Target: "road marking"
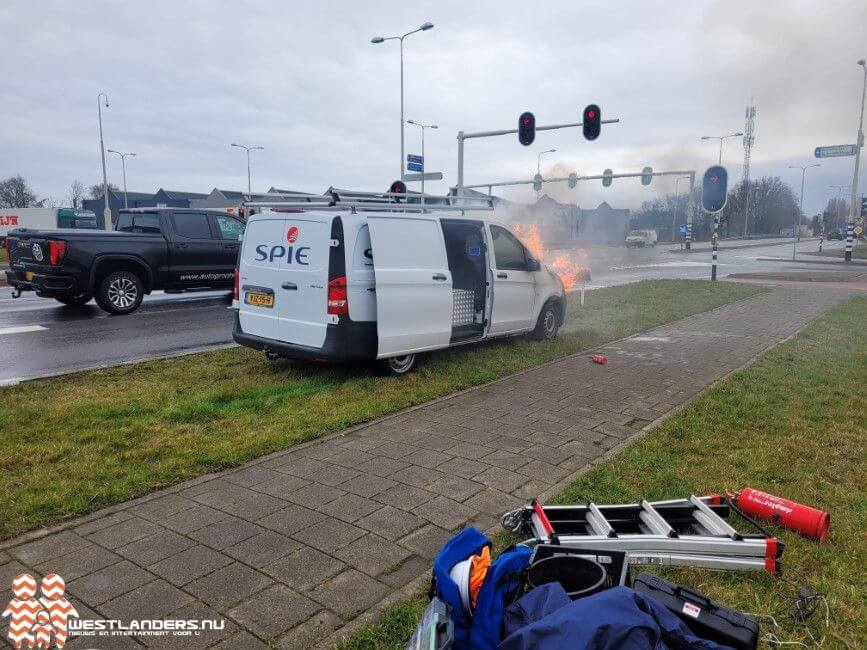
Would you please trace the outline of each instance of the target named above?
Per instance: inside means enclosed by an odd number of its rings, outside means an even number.
[[[38,325],[30,325],[28,326],[22,326],[14,327],[0,328],[0,336],[8,334],[15,334],[33,332],[40,331],[44,331],[48,329],[48,328]]]
[[[641,336],[640,336],[632,337],[628,341],[643,342],[669,342],[671,339],[668,337]]]

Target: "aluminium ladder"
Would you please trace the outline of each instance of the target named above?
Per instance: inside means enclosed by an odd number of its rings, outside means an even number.
[[[696,567],[725,570],[763,570],[775,575],[781,574],[780,558],[784,549],[783,541],[761,534],[744,534],[737,531],[726,521],[731,509],[718,494],[701,497],[693,495],[686,499],[649,502],[643,499],[639,504],[543,506],[535,501],[520,509],[506,513],[502,519],[503,527],[513,532],[531,533],[533,537],[525,545],[554,544],[575,548],[626,551],[628,564]]]

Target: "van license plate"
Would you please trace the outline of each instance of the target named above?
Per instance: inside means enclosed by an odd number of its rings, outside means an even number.
[[[27,271],[26,273],[25,271],[25,280],[29,282],[33,280],[34,276],[34,272]]]
[[[274,299],[273,295],[251,292],[246,292],[245,297],[245,303],[256,306],[271,308],[273,307]]]

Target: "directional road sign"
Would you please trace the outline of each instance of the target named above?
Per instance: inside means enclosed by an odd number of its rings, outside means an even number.
[[[856,145],[853,144],[849,145],[836,145],[832,146],[816,147],[814,151],[815,158],[841,157],[850,156],[854,156],[856,152]]]
[[[680,224],[678,228],[680,234],[684,234],[688,231],[687,230],[686,224]]]
[[[414,163],[423,164],[423,157],[419,155],[409,154],[407,154],[407,162],[410,163]]]
[[[423,172],[424,168],[422,163],[408,163],[407,165],[407,169],[414,172]]]
[[[424,172],[426,173],[405,174],[403,179],[407,182],[419,181],[423,180],[428,181],[437,181],[442,180],[443,176],[442,172]]]

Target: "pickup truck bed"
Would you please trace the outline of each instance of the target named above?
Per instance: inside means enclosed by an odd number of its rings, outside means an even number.
[[[83,304],[95,297],[101,308],[113,314],[128,314],[138,308],[144,295],[154,290],[184,291],[231,287],[244,223],[236,217],[225,212],[175,208],[155,208],[151,210],[121,211],[116,231],[17,229],[9,232],[7,242],[10,268],[5,275],[16,296],[23,291],[34,291],[39,295],[69,305]]]

